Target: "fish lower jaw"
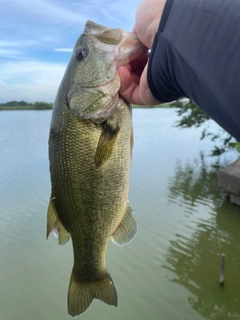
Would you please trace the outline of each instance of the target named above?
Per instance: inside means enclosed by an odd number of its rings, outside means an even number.
[[[82,118],[86,120],[90,120],[96,123],[101,123],[111,118],[115,111],[117,107],[119,98],[118,92],[116,95],[112,97],[112,99],[108,105],[103,109],[97,110],[89,113],[83,112],[81,115]]]
[[[91,90],[96,90],[102,92],[103,94],[113,96],[118,93],[120,86],[120,79],[117,70],[116,64],[115,60],[110,69],[115,69],[115,72],[113,77],[110,77],[106,79],[101,83],[97,83],[96,85],[82,85],[81,83],[81,87],[84,89]]]

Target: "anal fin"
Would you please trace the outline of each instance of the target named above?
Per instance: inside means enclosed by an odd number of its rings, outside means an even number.
[[[69,241],[70,237],[70,234],[65,228],[61,222],[58,216],[54,203],[54,198],[52,198],[49,203],[47,217],[47,239],[49,235],[52,231],[58,238],[58,242],[60,245],[64,245],[65,244]]]
[[[114,243],[120,246],[123,246],[131,242],[136,235],[137,231],[137,226],[132,209],[128,203],[126,212],[121,222],[115,231],[112,235],[111,238]]]

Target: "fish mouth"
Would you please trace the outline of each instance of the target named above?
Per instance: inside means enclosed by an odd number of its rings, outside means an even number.
[[[112,82],[114,77],[108,81],[104,80],[102,80],[102,82],[98,80],[96,81],[95,79],[94,83],[82,84],[81,82],[81,88],[86,89],[92,89],[96,91],[97,90],[101,90],[101,92],[104,87],[108,87]]]
[[[118,74],[117,69],[119,66],[123,66],[134,60],[139,58],[145,55],[149,50],[143,45],[135,34],[131,33],[125,33],[126,35],[119,45],[110,46],[103,43],[97,43],[97,50],[101,51],[105,54],[112,54],[112,62],[106,71],[103,78],[94,79],[92,82],[85,83],[81,83],[81,87],[86,88],[99,89],[105,91],[104,88],[109,88],[114,80],[117,80]],[[119,85],[117,92],[120,87],[120,83],[118,79]]]
[[[118,55],[116,60],[117,64],[118,67],[124,65],[128,64],[131,61],[139,58],[146,54],[148,52],[148,48],[143,45],[139,39],[136,34],[123,31],[122,30],[123,39],[119,45],[118,50]]]
[[[88,68],[84,70],[89,73],[90,68],[90,77],[82,77],[80,82],[77,77],[73,81],[72,85],[67,97],[69,106],[71,110],[78,118],[91,120],[95,122],[100,122],[104,121],[113,115],[117,107],[119,99],[120,78],[117,69],[120,66],[128,64],[131,61],[140,57],[146,53],[148,49],[142,44],[136,34],[126,32],[120,29],[111,29],[91,22],[87,22],[84,33],[80,39],[82,44],[89,47],[90,57],[87,61]],[[84,103],[80,101],[79,97],[83,97]]]
[[[119,28],[112,29],[95,23],[91,21],[87,21],[84,32],[92,38],[96,50],[108,54],[112,54],[116,63],[117,63],[117,67],[121,65],[125,65],[131,61],[140,57],[144,55],[149,49],[145,46],[143,44],[135,33],[128,32],[123,30]]]
[[[81,87],[84,89],[91,91],[93,93],[99,93],[100,90],[103,94],[113,95],[118,92],[120,85],[120,81],[117,70],[117,66],[115,62],[115,60],[106,71],[104,78],[100,79],[102,78],[95,79],[91,82],[85,83],[81,83]]]
[[[86,83],[83,78],[80,84],[82,88],[91,89],[99,89],[110,88],[112,84],[112,81],[117,80],[115,77],[118,67],[127,64],[131,61],[140,57],[146,53],[148,49],[142,44],[136,34],[130,33],[118,28],[113,29],[97,24],[91,21],[87,21],[84,32],[81,39],[86,46],[90,45],[92,57],[96,54],[96,59],[102,62],[98,64],[95,63],[95,69],[99,69],[95,76],[86,78]],[[120,83],[118,79],[118,85],[120,88]],[[114,89],[114,93],[120,89],[116,90]],[[116,88],[116,85],[113,86]]]
[[[79,119],[86,120],[90,120],[95,123],[99,124],[108,119],[113,115],[115,111],[118,104],[119,96],[118,91],[115,95],[106,97],[102,96],[97,102],[99,103],[100,107],[94,107],[94,104],[87,105],[86,107],[80,105],[78,99],[74,99],[76,98],[76,91],[66,97],[66,102],[67,106],[73,113]],[[96,90],[85,88],[87,89],[82,89],[82,86],[81,89],[78,89],[90,94],[90,92],[92,93],[96,93]],[[103,103],[101,103],[101,98],[103,101]]]
[[[89,85],[75,84],[68,93],[67,98],[67,102],[71,109],[79,118],[87,120],[91,120],[96,123],[100,123],[110,118],[114,113],[118,104],[119,98],[119,94],[120,80],[117,71],[109,82],[104,81],[102,85],[98,84],[94,86],[95,85]],[[85,97],[85,104],[80,103],[79,97]]]

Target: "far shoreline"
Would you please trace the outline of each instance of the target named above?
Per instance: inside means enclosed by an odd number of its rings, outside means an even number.
[[[24,101],[9,101],[11,102],[0,103],[0,111],[8,111],[28,110],[52,110],[53,104],[53,103],[40,102],[38,101],[33,103],[29,103]]]
[[[33,110],[37,111],[46,110],[52,110],[53,106],[53,104],[52,103],[38,102],[34,103],[34,104],[21,101],[22,102],[16,102],[14,105],[14,102],[12,102],[4,103],[0,104],[0,111],[20,111]],[[162,104],[154,106],[148,106],[132,105],[132,108],[135,109],[139,108],[144,109],[166,108],[171,108],[175,107],[168,103],[164,103],[166,104]]]

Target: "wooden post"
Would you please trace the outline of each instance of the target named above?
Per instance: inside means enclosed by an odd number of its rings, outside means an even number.
[[[224,283],[224,279],[225,263],[225,254],[221,254],[220,270],[220,281],[219,281],[222,286]]]

